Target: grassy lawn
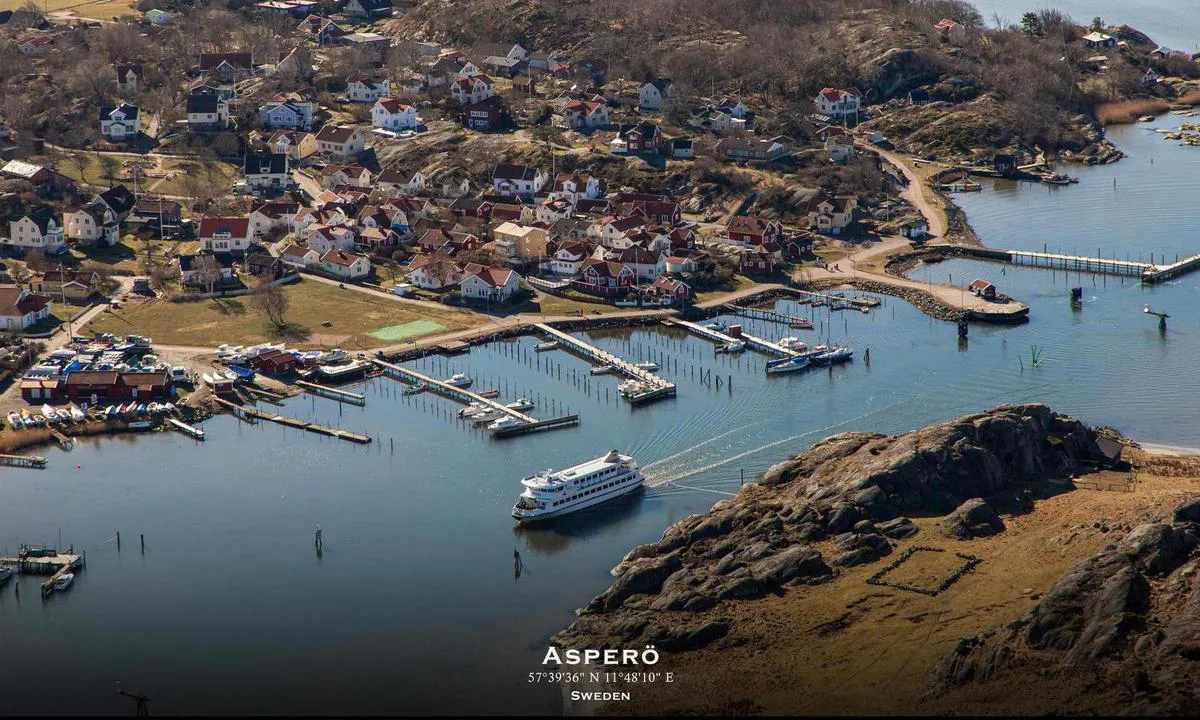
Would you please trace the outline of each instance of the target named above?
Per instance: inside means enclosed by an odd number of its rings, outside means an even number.
[[[110,19],[115,16],[133,16],[137,15],[130,0],[107,0],[91,4],[81,4],[84,0],[42,0],[36,4],[45,12],[51,12],[68,8],[73,8],[73,12],[78,16],[102,19]],[[17,10],[26,4],[26,0],[0,0],[0,10]]]
[[[303,281],[283,287],[289,303],[285,318],[290,325],[284,330],[276,328],[254,309],[250,296],[179,303],[162,300],[152,300],[127,304],[120,311],[103,313],[89,325],[88,331],[100,331],[123,335],[134,333],[145,335],[164,345],[213,346],[223,343],[246,344],[284,340],[294,346],[311,347],[339,345],[349,350],[378,347],[389,343],[367,334],[372,331],[426,320],[422,325],[407,326],[405,330],[437,332],[434,323],[450,331],[472,327],[486,323],[487,317],[479,314],[429,308],[370,296],[360,292],[312,281]]]
[[[563,297],[547,294],[542,294],[531,301],[531,307],[527,312],[549,315],[569,315],[579,311],[584,315],[602,314],[615,312],[623,309],[611,305],[582,302]]]
[[[756,284],[756,282],[750,278],[739,274],[735,274],[730,282],[723,287],[713,290],[696,293],[696,302],[704,302],[732,292],[738,291]]]
[[[229,192],[234,181],[241,174],[238,168],[227,162],[215,161],[213,169],[215,181],[224,192]],[[163,180],[152,187],[155,193],[166,195],[186,195],[187,191],[183,181],[183,174],[177,174],[169,179]],[[189,160],[169,159],[163,161],[163,167],[167,172],[181,169],[196,169],[199,161]],[[199,171],[207,173],[207,169]]]
[[[142,273],[142,262],[145,258],[145,246],[143,242],[132,235],[125,235],[120,243],[112,247],[83,249],[73,248],[71,254],[80,265],[88,268],[126,271]],[[174,241],[151,240],[151,257],[157,263],[168,263],[178,243]]]

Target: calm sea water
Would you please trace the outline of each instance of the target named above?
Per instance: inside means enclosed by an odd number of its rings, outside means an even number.
[[[587,364],[562,352],[534,354],[532,337],[474,349],[468,356],[424,361],[431,374],[470,371],[480,388],[497,387],[506,399],[532,395],[540,417],[578,411],[582,427],[499,442],[455,419],[456,405],[432,396],[401,397],[391,380],[367,382],[365,409],[303,396],[289,401],[281,412],[370,433],[377,441],[361,447],[268,424],[251,427],[225,416],[206,423],[206,444],[175,434],[83,442],[69,453],[50,448],[46,471],[0,470],[0,549],[30,542],[71,543],[88,552],[88,567],[70,591],[43,602],[28,581],[18,602],[11,585],[0,593],[0,695],[5,713],[128,713],[132,705],[113,692],[116,680],[150,695],[155,713],[416,713],[557,712],[558,691],[525,683],[544,653],[546,639],[610,581],[608,571],[630,547],[657,538],[669,523],[706,508],[779,460],[836,431],[871,430],[892,433],[1003,402],[1042,401],[1093,423],[1111,424],[1141,440],[1200,447],[1200,382],[1192,370],[1200,349],[1200,274],[1152,289],[1121,280],[954,260],[919,268],[913,276],[958,284],[985,276],[1032,307],[1032,322],[1016,328],[972,326],[968,342],[959,343],[955,328],[890,298],[873,313],[816,311],[782,300],[783,311],[814,316],[821,329],[807,332],[750,320],[747,331],[771,338],[793,333],[848,342],[858,350],[854,364],[795,376],[765,377],[761,356],[715,357],[708,342],[655,329],[587,333],[595,343],[633,358],[662,357],[662,374],[679,382],[679,397],[633,411],[614,397],[617,379],[586,376]],[[1065,189],[1009,184],[959,198],[985,242],[1000,247],[1055,247],[1079,252],[1192,254],[1200,250],[1185,219],[1200,180],[1200,151],[1163,142],[1139,126],[1118,130],[1114,138],[1132,157],[1111,167],[1072,170],[1083,182]],[[635,453],[653,486],[637,497],[564,519],[549,529],[517,529],[508,515],[522,476],[538,469],[573,464],[613,447]],[[1173,314],[1165,337],[1141,308],[1147,303]],[[1081,310],[1067,304],[1072,286],[1085,288]],[[325,552],[314,552],[313,529],[324,527]],[[700,373],[726,378],[721,388],[699,382]],[[512,550],[520,551],[525,569],[514,574]],[[119,529],[124,552],[111,540]]]
[[[1127,24],[1147,34],[1158,43],[1172,48],[1193,52],[1200,50],[1200,35],[1197,31],[1195,8],[1191,3],[1174,0],[1057,0],[1050,2],[1043,0],[972,0],[972,4],[978,9],[989,26],[993,25],[993,17],[998,14],[1005,23],[1017,23],[1025,12],[1046,8],[1056,8],[1071,16],[1077,23],[1087,25],[1097,16],[1110,25]]]

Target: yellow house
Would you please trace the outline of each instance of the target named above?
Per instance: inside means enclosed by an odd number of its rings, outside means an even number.
[[[547,256],[548,230],[543,228],[524,226],[506,221],[494,229],[493,238],[497,249],[523,261],[535,260]]]

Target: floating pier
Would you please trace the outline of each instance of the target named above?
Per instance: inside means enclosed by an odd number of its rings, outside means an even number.
[[[299,387],[312,394],[356,405],[363,406],[367,405],[365,395],[322,385],[302,380],[298,380],[294,383]]]
[[[1139,278],[1143,284],[1154,285],[1194,271],[1200,268],[1200,253],[1169,264],[1156,264],[1152,262],[1121,260],[1114,258],[1080,256],[1046,252],[1019,250],[996,250],[971,246],[954,245],[945,247],[974,258],[1007,262],[1014,264],[1068,271],[1083,272]]]
[[[567,427],[579,425],[579,415],[575,414],[546,420],[538,421],[520,426],[498,430],[492,432],[493,437],[502,438]]]
[[[54,583],[64,574],[82,568],[86,563],[85,554],[73,554],[73,546],[65,554],[55,549],[22,545],[16,558],[0,558],[0,564],[15,567],[20,574],[51,575],[41,586],[43,596],[54,592]]]
[[[721,307],[722,310],[730,314],[753,319],[759,319],[786,324],[802,322],[812,322],[807,318],[780,313],[775,311],[758,308],[749,308],[730,304]]]
[[[213,398],[219,403],[228,408],[239,417],[246,416],[344,440],[361,444],[366,444],[372,442],[370,436],[343,430],[277,414],[237,404],[221,398]]]
[[[545,324],[538,323],[535,327],[560,344],[560,346],[588,360],[613,367],[616,372],[651,386],[651,390],[629,397],[630,402],[636,405],[652,400],[676,396],[676,385],[623,359],[589,344],[569,334]]]
[[[800,354],[794,351],[784,348],[773,342],[743,333],[738,337],[731,336],[704,325],[673,318],[665,321],[672,325],[679,326],[699,336],[721,344],[727,344],[739,341],[745,342],[747,346],[761,352],[779,357],[794,357]]]
[[[205,440],[205,432],[201,429],[187,424],[175,418],[167,418],[168,422],[175,428],[185,433],[198,440]]]
[[[37,469],[44,469],[47,464],[46,458],[38,456],[31,456],[0,454],[0,466]]]

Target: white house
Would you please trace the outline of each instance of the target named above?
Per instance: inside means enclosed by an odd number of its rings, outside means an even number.
[[[322,186],[327,189],[331,189],[340,186],[346,185],[363,188],[372,188],[372,174],[370,170],[358,165],[330,165],[323,168],[321,180]]]
[[[112,142],[122,142],[135,139],[139,133],[140,125],[140,112],[138,107],[123,102],[115,107],[100,107],[100,117],[101,133],[108,140]]]
[[[474,76],[458,75],[450,87],[451,96],[461,105],[465,106],[481,102],[495,95],[494,82],[486,75],[479,74]]]
[[[221,218],[202,218],[197,234],[201,242],[201,251],[211,253],[223,253],[244,252],[249,249],[253,237],[249,218]]]
[[[259,153],[247,152],[244,158],[243,171],[248,185],[259,190],[281,190],[287,187],[293,182],[290,174],[289,161],[288,155],[281,153]]]
[[[343,12],[350,17],[375,20],[390,17],[393,11],[391,0],[349,0],[343,8]]]
[[[584,261],[588,258],[587,246],[581,243],[566,243],[553,253],[548,264],[550,272],[559,275],[572,277],[578,274]]]
[[[593,176],[586,174],[576,174],[560,173],[555,179],[553,190],[550,195],[555,198],[567,198],[573,206],[580,199],[598,199],[601,195],[601,188],[599,180]]]
[[[265,202],[253,207],[249,217],[254,237],[267,237],[276,232],[286,231],[290,228],[290,224],[300,207],[299,203],[288,201],[281,202]]]
[[[23,330],[50,316],[52,312],[52,303],[50,295],[36,294],[22,287],[7,286],[0,286],[0,330]]]
[[[350,280],[366,276],[370,273],[371,266],[369,261],[365,256],[338,249],[331,249],[323,254],[320,259],[321,269],[340,278]]]
[[[492,179],[493,189],[497,194],[530,197],[542,189],[548,180],[548,176],[539,169],[527,165],[501,164],[494,169]]]
[[[824,147],[830,158],[834,162],[840,164],[845,162],[853,156],[854,152],[853,142],[850,137],[841,135],[830,135],[825,140]]]
[[[79,244],[87,246],[114,246],[120,241],[119,222],[113,212],[102,200],[96,199],[81,208],[64,213],[65,237],[78,241]]]
[[[372,123],[375,127],[396,130],[416,128],[419,122],[416,108],[405,100],[398,98],[382,98],[377,100],[372,110]]]
[[[118,90],[121,94],[128,96],[136,95],[144,81],[143,65],[136,64],[116,64],[113,66]]]
[[[660,109],[675,98],[675,93],[673,82],[666,78],[658,78],[643,85],[639,91],[639,106],[644,111],[655,111]]]
[[[395,192],[403,194],[417,194],[424,191],[426,184],[426,179],[419,171],[413,172],[407,172],[397,167],[392,167],[382,171],[376,180],[376,187],[386,192]]]
[[[842,117],[855,114],[860,111],[862,96],[861,92],[855,88],[842,89],[826,87],[813,99],[818,113],[831,117]]]
[[[19,219],[10,221],[10,236],[4,241],[7,245],[25,250],[37,250],[50,254],[58,254],[67,251],[64,228],[53,209],[44,207],[35,209]]]
[[[419,288],[436,291],[457,285],[462,277],[462,268],[448,256],[440,255],[419,255],[412,260],[409,266],[408,282]]]
[[[308,246],[323,256],[331,250],[338,250],[349,252],[353,250],[357,239],[357,235],[353,228],[346,224],[329,225],[315,224],[307,228],[305,238]]]
[[[391,96],[390,80],[386,78],[380,79],[367,76],[361,76],[348,79],[346,96],[351,102],[368,103],[373,103],[382,98]]]
[[[191,92],[187,97],[185,106],[188,129],[194,132],[203,132],[224,129],[228,124],[228,101],[218,90],[205,88],[201,90]]]
[[[345,160],[354,159],[365,150],[365,135],[355,127],[344,126],[326,125],[317,133],[316,138],[319,152],[328,156]]]
[[[852,223],[856,199],[852,196],[842,196],[832,197],[825,194],[811,199],[808,205],[808,216],[810,227],[819,232],[827,234],[838,234]]]
[[[282,263],[287,267],[294,270],[304,269],[320,262],[320,255],[315,251],[306,247],[294,244],[289,244],[281,250],[279,257]]]
[[[486,267],[464,276],[459,285],[461,295],[466,299],[475,300],[485,300],[491,302],[503,302],[509,300],[520,288],[520,276],[511,269],[492,267]]]
[[[283,128],[307,130],[312,130],[312,103],[291,101],[273,101],[260,106],[258,113],[260,122],[265,128]]]

